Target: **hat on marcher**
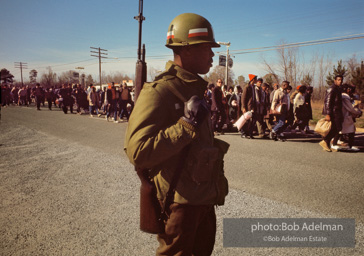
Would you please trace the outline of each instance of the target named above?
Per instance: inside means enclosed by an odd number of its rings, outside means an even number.
[[[253,74],[249,74],[248,77],[249,75],[249,79],[251,82],[254,78],[258,77],[257,76]]]

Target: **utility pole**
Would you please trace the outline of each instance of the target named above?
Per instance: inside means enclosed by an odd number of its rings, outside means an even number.
[[[225,83],[226,87],[228,84],[228,75],[229,59],[230,61],[229,54],[229,50],[230,42],[216,42],[221,45],[225,45],[227,48],[226,58],[226,62],[225,64],[226,68]]]
[[[20,68],[21,74],[21,79],[22,87],[24,86],[23,82],[23,78],[22,71],[23,69],[27,69],[27,63],[19,62],[14,62],[15,66],[15,68]]]
[[[101,58],[107,58],[107,57],[103,55],[109,55],[106,52],[107,50],[99,48],[91,47],[89,48],[97,50],[99,51],[95,52],[97,51],[92,51],[92,50],[89,52],[99,54],[97,55],[98,56],[90,54],[92,55],[91,56],[100,58],[99,59],[99,70],[100,86],[100,90],[102,86],[101,80],[102,82],[101,75]]]

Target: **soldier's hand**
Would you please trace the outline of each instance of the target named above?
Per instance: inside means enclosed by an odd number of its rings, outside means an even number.
[[[325,118],[326,121],[331,121],[330,115],[326,115]]]
[[[183,119],[189,123],[196,127],[199,126],[206,117],[209,111],[208,108],[206,101],[204,99],[200,99],[198,96],[194,95],[188,101],[184,103],[184,115]]]

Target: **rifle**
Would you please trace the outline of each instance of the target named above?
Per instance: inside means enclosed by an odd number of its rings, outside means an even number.
[[[155,234],[160,233],[164,233],[164,224],[160,217],[161,215],[161,206],[156,196],[156,189],[154,183],[149,175],[149,169],[145,169],[134,167],[141,182],[140,193],[140,229],[145,232]],[[138,52],[137,50],[138,59],[136,64],[135,81],[135,104],[145,81],[146,83],[147,69],[145,59],[145,46],[143,43],[143,48],[141,48],[142,31],[142,23],[145,18],[143,15],[143,0],[139,0],[139,15],[134,17],[139,23],[139,29]]]
[[[146,51],[145,48],[145,44],[143,44],[143,48],[141,48],[142,36],[142,23],[145,18],[143,15],[143,0],[139,0],[139,15],[134,17],[134,19],[138,20],[139,24],[138,46],[138,52],[137,50],[138,59],[136,64],[135,81],[135,103],[142,88],[144,83],[146,82],[147,70],[145,59],[145,55]]]

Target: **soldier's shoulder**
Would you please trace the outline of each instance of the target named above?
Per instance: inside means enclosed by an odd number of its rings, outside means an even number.
[[[153,82],[148,82],[144,84],[143,88],[145,88],[148,90],[154,90],[158,92],[163,94],[167,92],[169,92],[168,87],[170,85],[176,83],[176,81],[177,77],[172,75],[166,74],[167,75],[157,77]]]

